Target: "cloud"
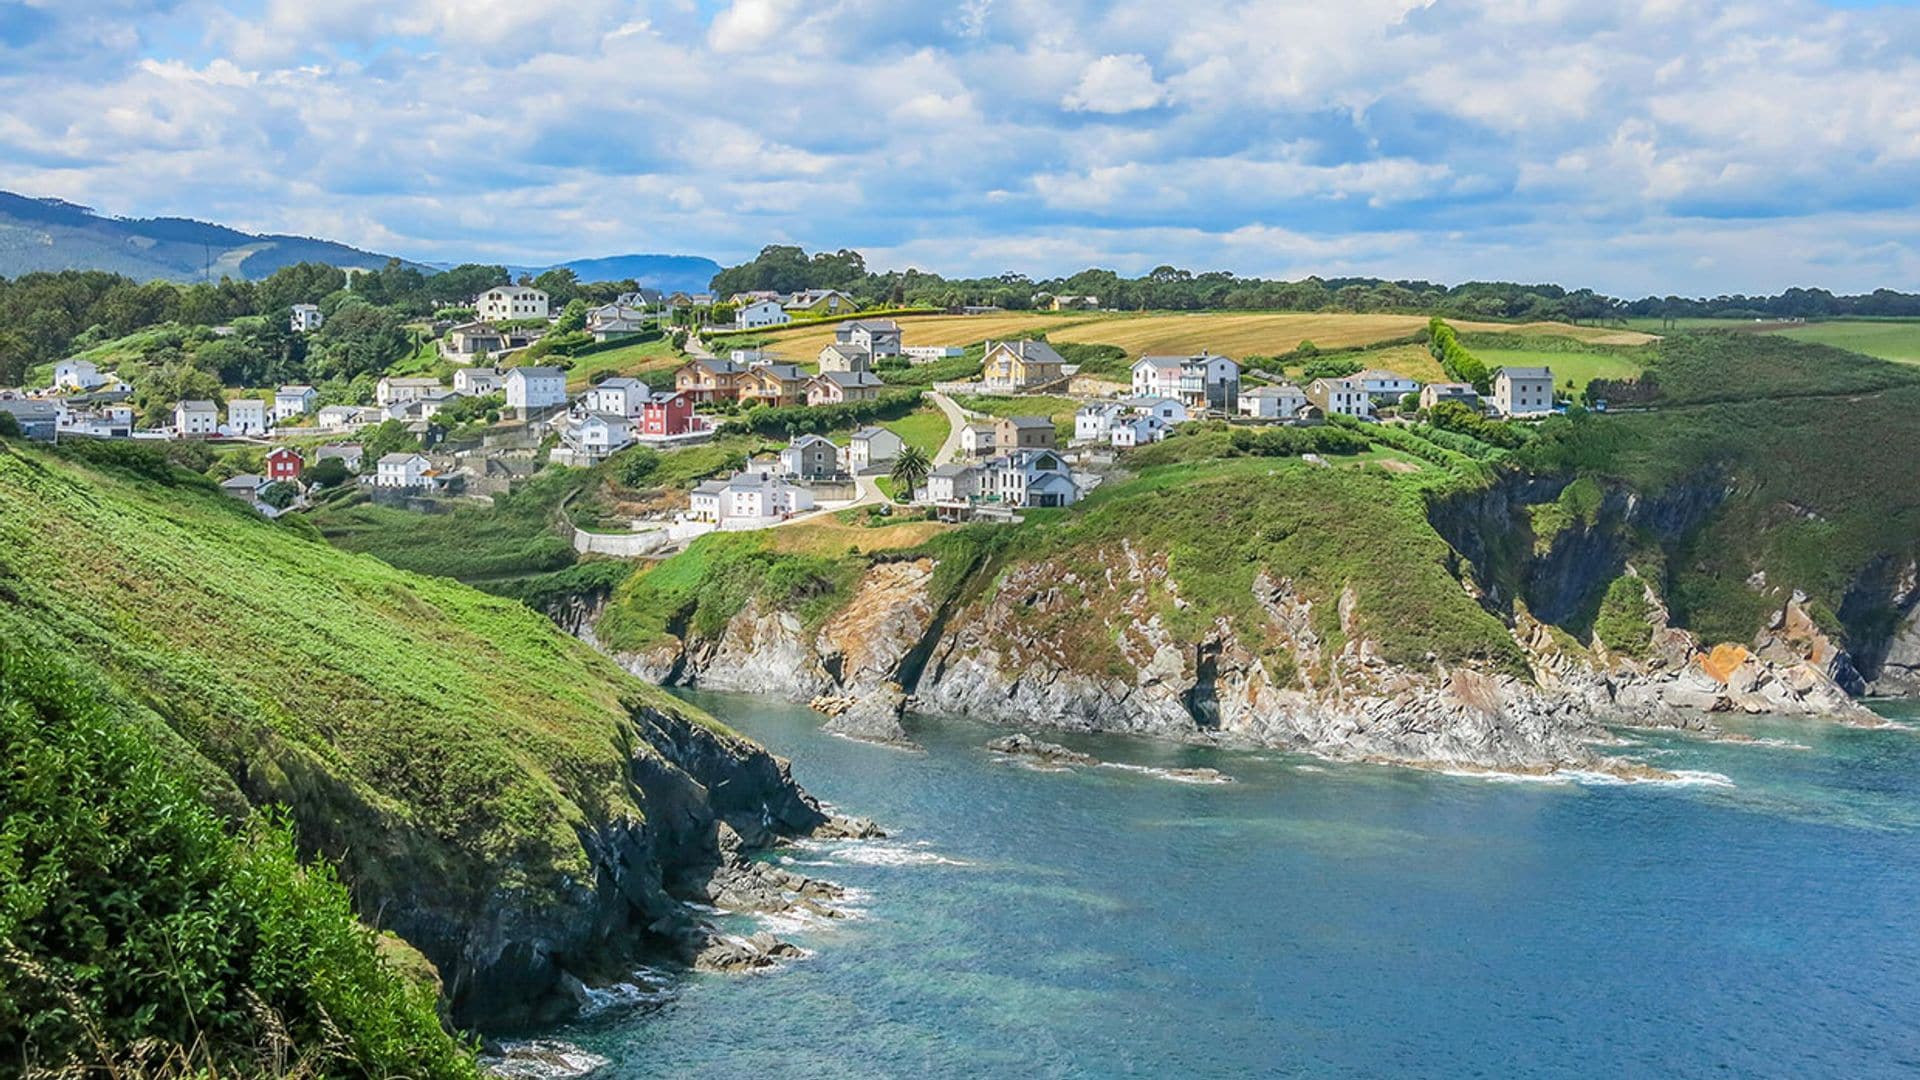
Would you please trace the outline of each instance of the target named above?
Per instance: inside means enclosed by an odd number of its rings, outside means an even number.
[[[1063,98],[1062,105],[1069,110],[1110,114],[1128,113],[1152,108],[1162,103],[1166,95],[1165,89],[1155,78],[1151,64],[1143,55],[1129,54],[1103,56],[1087,65],[1074,89]]]
[[[511,0],[258,0],[236,5],[203,0],[0,1],[0,188],[71,198],[123,214],[182,214],[275,231],[326,235],[417,258],[538,261],[631,248],[742,258],[771,241],[865,249],[876,266],[895,260],[950,272],[1071,272],[1092,263],[1141,270],[1165,263],[1242,272],[1547,279],[1626,291],[1751,291],[1800,282],[1839,288],[1911,287],[1920,266],[1920,11],[1800,0],[1639,0],[1603,5],[1564,0],[1350,0],[1338,6],[1282,0],[973,0],[959,5],[904,5],[892,0],[578,0],[563,19]]]

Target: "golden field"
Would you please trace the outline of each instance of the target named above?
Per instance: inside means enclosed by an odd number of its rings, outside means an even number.
[[[1009,312],[969,316],[935,315],[898,317],[907,345],[967,345],[1016,334],[1043,331],[1055,343],[1097,343],[1118,346],[1132,355],[1192,353],[1207,350],[1235,357],[1284,354],[1307,340],[1325,350],[1363,346],[1415,334],[1428,323],[1425,316],[1401,314],[1270,313],[1199,312],[1195,313],[1083,313]],[[1459,331],[1567,336],[1594,344],[1634,346],[1656,341],[1656,336],[1631,330],[1550,323],[1505,324],[1450,320]],[[834,338],[832,324],[765,333],[769,349],[795,360],[810,360]]]

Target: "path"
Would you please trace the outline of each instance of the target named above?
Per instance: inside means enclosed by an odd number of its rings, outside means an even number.
[[[928,396],[947,418],[950,428],[947,438],[934,456],[932,463],[935,467],[953,462],[960,454],[963,428],[971,421],[967,412],[943,392],[930,391]]]

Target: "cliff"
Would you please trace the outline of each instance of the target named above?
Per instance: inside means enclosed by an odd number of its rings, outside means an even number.
[[[180,769],[229,815],[248,816],[252,807],[285,806],[302,852],[337,865],[362,919],[413,944],[438,970],[451,1016],[461,1024],[492,1026],[533,1021],[565,1011],[569,987],[620,973],[637,958],[699,959],[719,943],[679,897],[700,895],[708,877],[737,873],[742,851],[784,837],[840,827],[792,782],[785,764],[703,714],[634,679],[524,606],[333,549],[293,525],[268,524],[200,478],[172,471],[136,446],[87,443],[60,453],[0,446],[0,606],[149,711]]]

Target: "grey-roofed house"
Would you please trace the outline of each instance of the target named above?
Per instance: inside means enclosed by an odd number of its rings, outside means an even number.
[[[54,441],[58,430],[59,410],[49,402],[22,398],[0,400],[0,411],[11,415],[20,428],[23,437],[33,441]]]
[[[1001,418],[995,425],[995,447],[1001,451],[1054,449],[1057,444],[1057,432],[1054,422],[1047,416],[1016,416]]]
[[[902,331],[898,323],[890,319],[862,319],[845,322],[835,328],[835,343],[867,351],[872,357],[879,358],[901,355]]]
[[[866,371],[832,371],[819,374],[807,384],[806,399],[810,406],[829,405],[876,399],[884,384],[878,376]]]
[[[1493,405],[1501,415],[1511,417],[1535,417],[1550,414],[1554,407],[1554,377],[1550,368],[1542,366],[1514,366],[1497,368],[1493,376]]]

